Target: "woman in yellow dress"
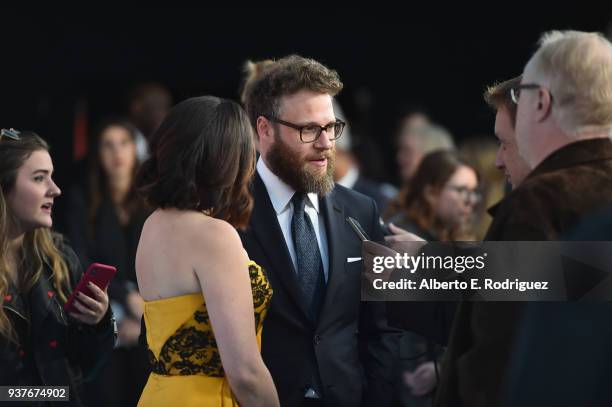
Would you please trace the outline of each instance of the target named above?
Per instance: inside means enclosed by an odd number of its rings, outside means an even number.
[[[145,223],[137,251],[136,270],[140,292],[146,302],[144,315],[152,370],[138,406],[278,406],[279,402],[272,378],[261,357],[260,350],[261,329],[272,291],[261,268],[249,260],[235,229],[247,225],[252,206],[248,183],[254,169],[255,156],[251,126],[242,108],[234,102],[210,96],[187,99],[174,107],[152,138],[151,158],[144,163],[138,178],[138,184],[147,201],[155,210]]]

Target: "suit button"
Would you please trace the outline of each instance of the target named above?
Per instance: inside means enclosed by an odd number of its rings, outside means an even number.
[[[317,345],[321,342],[321,338],[322,339],[320,335],[315,335],[314,338],[314,344]]]

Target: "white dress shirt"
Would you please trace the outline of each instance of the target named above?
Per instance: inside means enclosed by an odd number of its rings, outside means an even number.
[[[258,160],[256,168],[266,188],[274,209],[296,272],[297,272],[297,261],[294,244],[291,231],[291,224],[294,210],[291,200],[296,191],[284,182],[269,169],[261,157]],[[319,201],[317,193],[308,193],[305,207],[305,211],[308,215],[314,228],[322,261],[326,283],[327,282],[329,273],[329,258],[326,232],[324,219],[319,207]]]

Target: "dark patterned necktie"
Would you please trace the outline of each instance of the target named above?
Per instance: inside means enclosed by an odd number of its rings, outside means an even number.
[[[312,319],[317,320],[325,288],[325,279],[322,261],[314,228],[308,215],[305,211],[305,202],[307,198],[306,194],[302,193],[295,193],[292,199],[294,211],[291,226],[292,236],[296,254],[298,280],[303,292]]]

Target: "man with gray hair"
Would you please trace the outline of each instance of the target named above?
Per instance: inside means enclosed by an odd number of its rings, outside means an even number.
[[[398,149],[396,158],[400,173],[400,177],[402,184],[410,181],[425,155],[438,150],[454,150],[455,146],[452,136],[447,130],[440,126],[425,122],[417,124],[404,120],[398,136]]]
[[[612,142],[609,137],[612,126],[612,44],[599,34],[570,31],[563,32],[553,31],[543,35],[538,49],[525,67],[521,82],[511,89],[512,99],[517,105],[516,139],[519,153],[530,168],[529,175],[500,204],[485,240],[500,241],[531,241],[558,240],[567,235],[589,214],[612,204]],[[503,391],[509,367],[519,361],[514,345],[519,325],[524,313],[524,303],[500,302],[466,302],[461,304],[455,320],[436,401],[437,406],[483,406],[510,405]],[[580,371],[579,366],[567,366],[565,372]],[[553,304],[532,304],[532,307],[542,307]],[[564,312],[560,306],[549,311]],[[569,388],[563,391],[581,391]]]

